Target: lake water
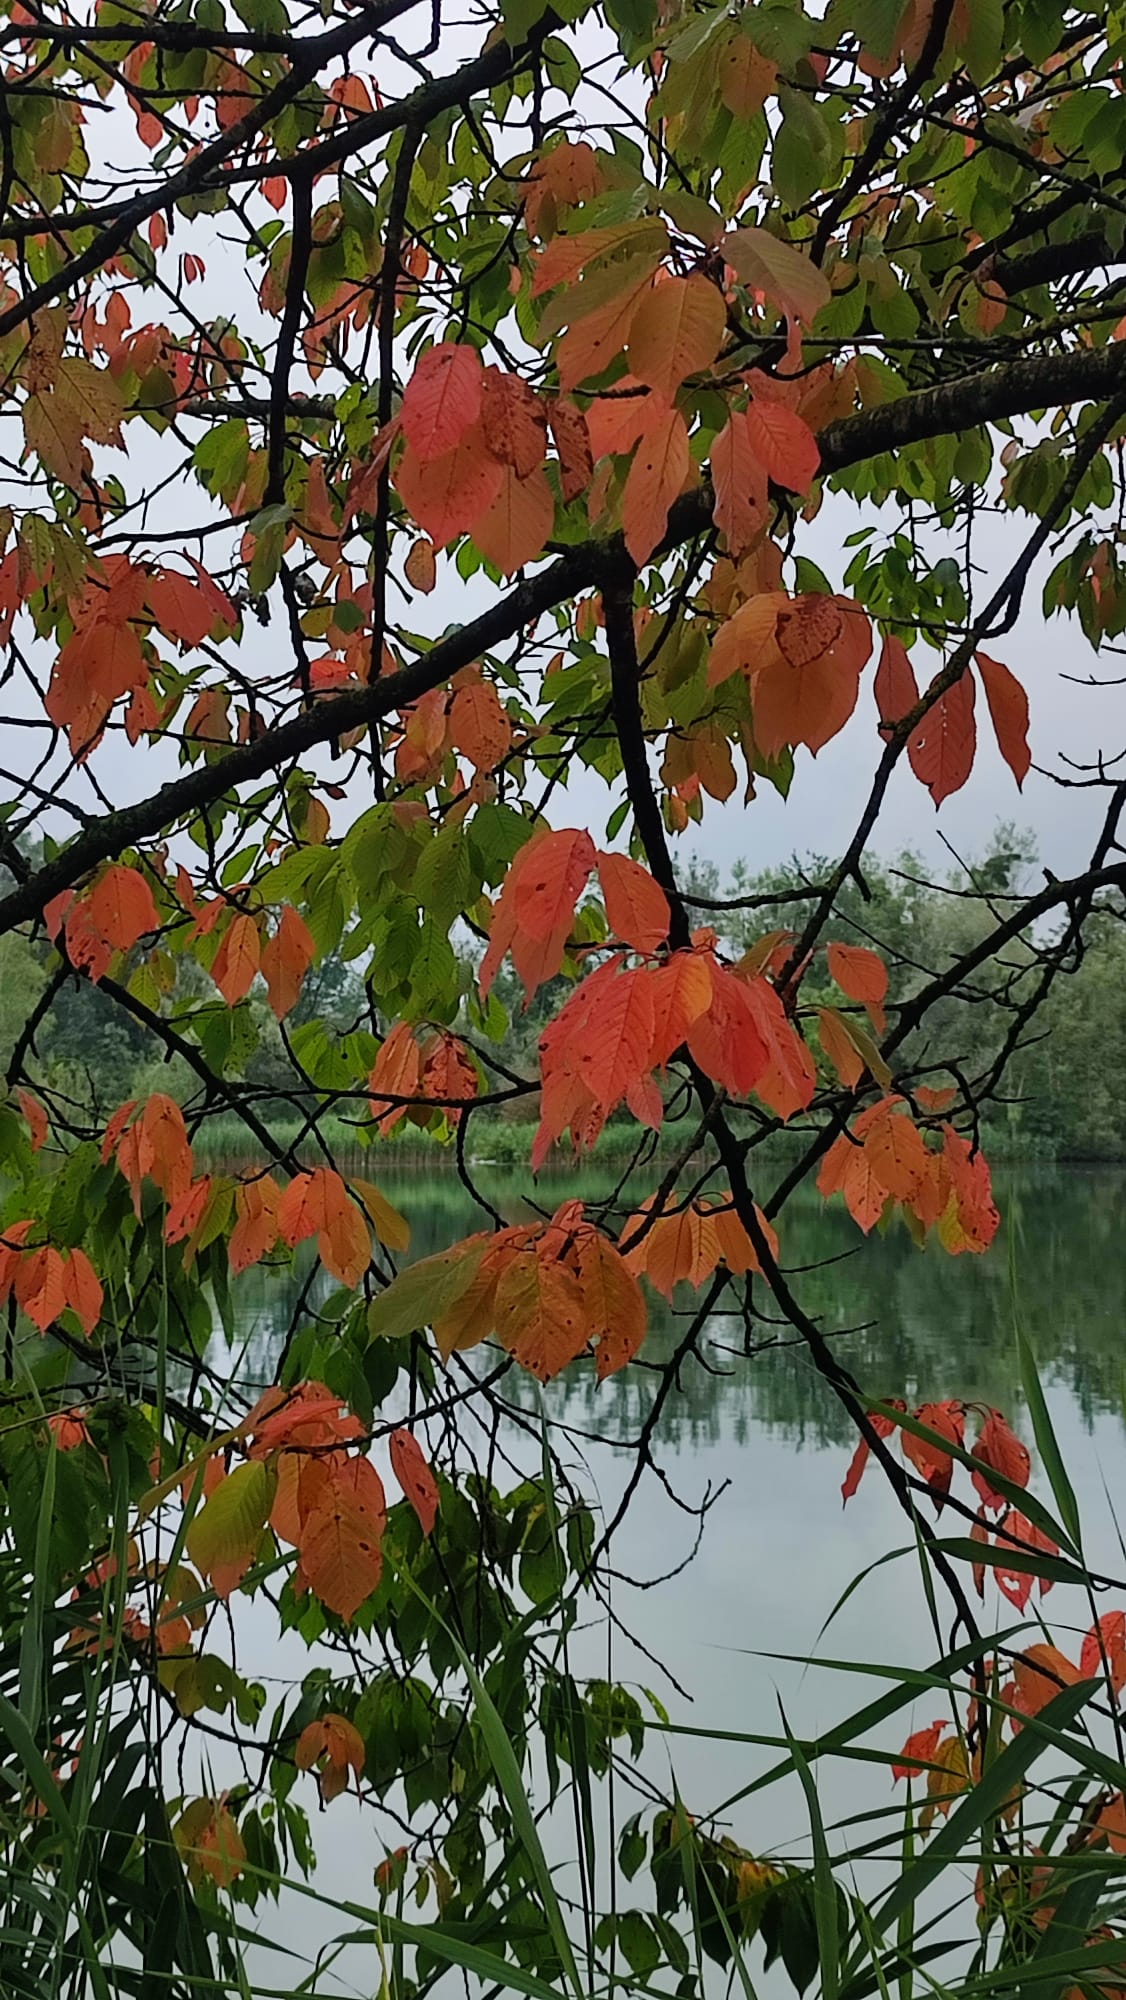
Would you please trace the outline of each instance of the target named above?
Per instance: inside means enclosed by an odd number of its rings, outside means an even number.
[[[795,1734],[815,1734],[879,1691],[876,1683],[765,1657],[776,1653],[925,1666],[939,1655],[912,1555],[875,1569],[819,1641],[820,1628],[851,1579],[911,1537],[876,1471],[845,1510],[839,1492],[852,1444],[848,1421],[787,1329],[761,1323],[755,1341],[779,1343],[745,1358],[742,1320],[720,1317],[709,1324],[701,1362],[688,1362],[660,1423],[656,1454],[660,1475],[645,1478],[614,1548],[613,1610],[618,1624],[596,1615],[580,1638],[578,1667],[653,1689],[681,1732],[651,1738],[645,1766],[664,1789],[673,1776],[690,1812],[718,1817],[746,1847],[795,1858],[810,1852],[801,1791],[739,1798],[773,1753],[690,1733],[778,1729],[780,1701]],[[1126,1431],[1123,1420],[1126,1177],[1115,1171],[1002,1169],[995,1177],[1005,1230],[985,1259],[916,1251],[902,1231],[865,1241],[845,1214],[813,1197],[786,1210],[781,1255],[803,1304],[837,1340],[843,1357],[866,1392],[917,1401],[953,1397],[1002,1408],[1030,1445],[1014,1348],[1014,1311],[1036,1350],[1055,1424],[1082,1510],[1088,1561],[1117,1577],[1126,1574],[1114,1516],[1126,1516]],[[657,1377],[636,1367],[600,1386],[582,1365],[547,1387],[545,1407],[578,1485],[607,1512],[615,1506]],[[383,1173],[379,1184],[412,1222],[412,1256],[442,1248],[481,1222],[453,1173]],[[370,1904],[372,1869],[384,1845],[370,1815],[341,1799],[317,1822],[320,1887]],[[248,1373],[266,1376],[296,1296],[289,1284],[248,1274],[238,1293]],[[241,1618],[240,1665],[275,1680],[307,1670],[308,1655],[251,1610]],[[831,1819],[890,1799],[886,1778],[840,1764],[822,1766],[823,1807]],[[1047,1605],[1057,1641],[1074,1655],[1090,1616],[1081,1594],[1057,1586]],[[264,1919],[270,1934],[302,1946],[337,1927],[307,1906]],[[676,1342],[685,1320],[651,1295],[651,1330],[643,1359],[661,1360]],[[505,1213],[516,1213],[529,1180],[511,1171],[481,1174],[486,1195]],[[546,1207],[571,1194],[601,1194],[611,1183],[607,1174],[547,1184]],[[1013,1621],[990,1581],[982,1618],[990,1629]],[[510,1439],[515,1464],[533,1467],[535,1447],[514,1424]],[[892,1748],[931,1714],[928,1702],[889,1730]],[[714,1498],[694,1561],[697,1522],[676,1501],[695,1507]],[[619,1799],[618,1820],[635,1807]]]

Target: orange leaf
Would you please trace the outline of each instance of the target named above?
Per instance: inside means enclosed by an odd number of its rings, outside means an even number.
[[[451,742],[478,771],[491,771],[502,761],[512,743],[512,726],[493,682],[478,676],[457,689],[450,706],[449,723]]]
[[[287,904],[282,909],[277,929],[262,950],[260,968],[267,984],[269,1005],[278,1020],[284,1019],[297,1003],[305,976],[315,956],[315,943],[304,920],[294,908]]]
[[[622,506],[622,529],[631,558],[640,567],[647,562],[665,533],[670,508],[684,486],[691,459],[688,436],[683,419],[676,408],[653,395],[648,400],[646,427],[636,446],[625,485]]]
[[[875,1124],[864,1140],[864,1150],[873,1171],[887,1193],[902,1202],[911,1202],[927,1173],[928,1155],[922,1135],[910,1117],[897,1111],[891,1111]]]
[[[720,95],[723,103],[738,119],[748,120],[756,117],[775,90],[778,71],[776,63],[758,51],[739,25],[735,25],[719,60]]]
[[[631,1269],[644,1272],[656,1289],[671,1301],[676,1282],[684,1280],[696,1288],[714,1271],[720,1256],[719,1240],[713,1212],[693,1202],[673,1214],[661,1213],[641,1237],[637,1225],[648,1218],[648,1203],[639,1216],[631,1217],[622,1235],[623,1254]]]
[[[432,1532],[437,1516],[440,1495],[434,1476],[418,1442],[409,1430],[398,1429],[389,1434],[389,1447],[392,1470],[399,1485],[417,1517],[424,1534],[428,1536]]]
[[[116,865],[107,868],[90,892],[86,901],[91,923],[104,940],[116,949],[128,950],[143,936],[158,929],[160,920],[151,891],[145,878],[134,868]]]
[[[799,494],[807,493],[820,465],[820,452],[813,432],[803,418],[780,402],[753,398],[746,414],[746,434],[751,449],[771,480]]]
[[[510,867],[493,910],[489,944],[480,969],[481,992],[487,995],[505,952],[509,950],[529,996],[542,981],[558,972],[572,923],[577,899],[597,859],[593,843],[586,830],[565,829],[557,831],[540,830],[521,850]]]
[[[43,1332],[59,1317],[68,1302],[64,1264],[60,1252],[51,1245],[24,1252],[15,1270],[14,1289],[17,1302],[30,1320]]]
[[[1080,1661],[1080,1672],[1086,1678],[1094,1678],[1106,1671],[1109,1675],[1114,1693],[1118,1696],[1126,1683],[1126,1613],[1118,1610],[1103,1614],[1083,1639]]]
[[[49,1128],[46,1110],[37,1098],[26,1090],[20,1089],[16,1095],[22,1115],[29,1128],[32,1153],[39,1152],[48,1137]]]
[[[154,1093],[147,1101],[134,1130],[138,1139],[138,1162],[141,1174],[147,1174],[169,1202],[179,1199],[186,1191],[192,1179],[192,1155],[182,1111],[175,1101],[163,1093]]]
[[[430,594],[435,587],[437,578],[436,559],[434,545],[428,538],[422,537],[413,544],[407,556],[404,566],[404,572],[407,580],[413,588],[423,594]]]
[[[1014,1675],[1018,1705],[1025,1714],[1035,1716],[1066,1686],[1074,1685],[1082,1677],[1080,1671],[1053,1644],[1037,1644],[1030,1646],[1014,1660]]]
[[[67,1305],[74,1311],[87,1337],[92,1334],[101,1316],[104,1297],[102,1285],[89,1259],[81,1248],[73,1248],[65,1261],[63,1279]]]
[[[910,713],[919,700],[919,691],[913,667],[906,648],[901,640],[888,633],[884,638],[874,684],[874,692],[882,731],[886,732]]]
[[[768,505],[766,472],[752,440],[746,412],[733,411],[712,444],[710,461],[715,497],[713,516],[730,552],[736,556],[751,548],[765,527]]]
[[[707,958],[696,952],[681,950],[672,954],[668,961],[649,975],[656,1024],[652,1052],[654,1066],[661,1067],[686,1040],[692,1025],[706,1015],[711,1004],[713,987],[712,968]]]
[[[597,1017],[575,1054],[575,1071],[596,1105],[607,1113],[623,1099],[632,1081],[641,1077],[650,1067],[655,1024],[651,986],[644,970],[621,973],[603,991]]]
[[[646,869],[627,855],[605,851],[598,856],[598,868],[611,934],[639,953],[654,953],[667,939],[670,919],[668,900],[665,892]]]
[[[224,934],[211,967],[211,977],[228,1004],[233,1007],[245,998],[260,968],[261,944],[256,922],[248,913],[237,914]]]
[[[805,744],[814,754],[845,726],[856,705],[861,670],[871,649],[871,627],[866,617],[850,599],[813,594],[796,598],[778,612],[775,651],[754,677],[752,696],[753,722],[756,744],[765,756],[775,756],[787,745]]]
[[[628,364],[632,375],[671,402],[686,377],[708,369],[718,353],[726,328],[726,308],[720,288],[700,273],[670,278],[647,293],[636,310],[629,329]]]
[[[1027,693],[1022,685],[1005,665],[980,652],[975,655],[976,665],[980,671],[998,747],[1020,788],[1032,765],[1027,739],[1029,708]]]
[[[478,350],[466,344],[445,342],[428,349],[419,359],[404,392],[401,410],[402,427],[409,444],[422,464],[429,464],[456,450],[468,430],[476,423],[481,412],[483,371]]]
[[[302,1466],[298,1488],[300,1580],[347,1624],[379,1584],[382,1573],[381,1545],[386,1523],[386,1506],[381,1480],[368,1458],[313,1458]]]
[[[319,1168],[295,1176],[281,1196],[278,1209],[278,1233],[292,1247],[316,1232],[319,1259],[343,1286],[355,1287],[372,1261],[368,1226],[359,1207],[352,1201],[342,1177],[331,1169]]]
[[[368,1080],[368,1089],[373,1099],[386,1105],[387,1109],[376,1117],[379,1129],[385,1136],[406,1114],[409,1105],[390,1101],[394,1099],[413,1099],[421,1094],[421,1052],[409,1023],[399,1021],[384,1040]]]
[[[886,965],[877,953],[867,948],[832,942],[827,949],[827,960],[830,976],[847,996],[865,1007],[877,1033],[883,1035],[886,1025],[883,1004],[887,994],[888,974]]]
[[[971,773],[976,748],[975,687],[972,675],[967,669],[935,702],[912,733],[907,744],[908,759],[916,776],[929,790],[936,807],[965,784]]]
[[[993,1197],[989,1166],[981,1152],[973,1152],[969,1142],[947,1123],[943,1128],[944,1140],[943,1151],[954,1192],[958,1223],[963,1238],[956,1247],[978,1253],[984,1251],[992,1241],[999,1226],[1000,1218]]]
[[[529,476],[520,478],[509,464],[502,465],[499,491],[488,507],[472,524],[473,538],[486,558],[506,574],[513,573],[541,555],[554,527],[555,501],[542,466],[535,468]]]
[[[715,1208],[711,1212],[719,1250],[719,1258],[733,1275],[762,1274],[758,1248],[728,1197],[727,1205]],[[756,1203],[754,1213],[772,1258],[777,1262],[779,1247],[778,1235]]]
[[[865,1064],[849,1035],[840,1015],[833,1009],[819,1008],[817,1013],[819,1036],[823,1052],[836,1071],[842,1084],[848,1089],[855,1089],[865,1073]]]
[[[203,1217],[211,1194],[211,1181],[209,1176],[203,1176],[170,1204],[166,1215],[164,1232],[166,1244],[172,1245],[191,1236]]]
[[[264,1174],[252,1180],[240,1181],[236,1186],[235,1203],[237,1220],[231,1234],[228,1247],[230,1267],[237,1274],[257,1263],[278,1241],[278,1208],[282,1194],[271,1175]]]
[[[622,1369],[642,1347],[647,1329],[647,1313],[643,1294],[634,1275],[614,1244],[599,1232],[593,1230],[582,1237],[577,1250],[578,1278],[582,1293],[584,1313],[589,1335],[596,1341],[595,1360],[599,1381]]]
[[[557,1374],[586,1347],[588,1336],[584,1296],[578,1279],[562,1264],[528,1251],[518,1253],[502,1272],[497,1288],[495,1305],[496,1331],[500,1342],[518,1361],[543,1383]]]
[[[605,303],[596,306],[586,296],[589,288],[585,285],[577,290],[571,310],[572,325],[559,343],[556,356],[560,386],[565,392],[602,375],[624,350],[638,306],[651,289],[657,259],[647,255],[628,260],[621,268],[619,282]]]

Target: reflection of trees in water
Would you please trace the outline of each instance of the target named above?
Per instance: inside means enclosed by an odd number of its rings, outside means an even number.
[[[866,1244],[839,1206],[827,1208],[812,1191],[794,1198],[783,1219],[782,1250],[802,1305],[828,1329],[854,1328],[842,1337],[850,1368],[870,1393],[927,1397],[959,1396],[1015,1411],[1020,1405],[1006,1236],[1018,1232],[1021,1316],[1045,1374],[1071,1391],[1084,1422],[1119,1406],[1122,1307],[1126,1259],[1121,1223],[1123,1180],[1114,1170],[1020,1168],[996,1176],[1006,1232],[990,1256],[951,1258],[936,1247],[920,1253],[900,1227]],[[665,1447],[683,1452],[722,1436],[742,1443],[761,1425],[801,1443],[847,1445],[849,1424],[799,1346],[781,1346],[744,1356],[745,1323],[735,1315],[711,1321],[706,1352],[715,1373],[690,1358],[661,1419]],[[589,1365],[573,1369],[547,1390],[550,1413],[613,1441],[636,1436],[658,1378],[635,1367],[599,1386]],[[246,1347],[234,1371],[241,1381],[270,1380],[279,1336],[299,1302],[302,1280],[287,1270],[258,1269],[238,1280],[233,1294]],[[481,1217],[451,1170],[440,1178],[423,1172],[384,1177],[383,1186],[412,1223],[411,1257],[430,1255],[479,1225]],[[643,1359],[660,1362],[674,1350],[693,1298],[686,1290],[675,1311],[650,1291],[650,1333]],[[593,1171],[540,1185],[545,1207],[574,1194],[591,1199],[608,1192],[608,1176]],[[518,1214],[526,1176],[490,1173],[484,1190],[506,1213]],[[505,1393],[531,1408],[531,1387],[514,1374]],[[749,1335],[756,1342],[771,1338],[771,1325],[758,1321]],[[755,1302],[765,1311],[769,1303],[758,1285]]]

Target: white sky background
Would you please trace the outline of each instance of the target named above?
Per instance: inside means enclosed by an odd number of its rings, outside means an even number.
[[[942,834],[966,857],[982,852],[1000,820],[1032,831],[1043,863],[1062,876],[1083,867],[1106,804],[1101,790],[1064,791],[1033,768],[1021,795],[996,750],[981,686],[977,696],[978,752],[971,780],[937,812],[903,759],[892,780],[872,848],[887,857],[909,846],[941,871],[951,866]],[[814,759],[801,748],[788,803],[764,783],[746,806],[739,791],[723,806],[706,799],[703,821],[683,835],[675,851],[682,865],[692,856],[714,860],[724,874],[737,859],[758,870],[798,854],[838,855],[853,830],[872,778],[880,748],[872,689],[874,658],[865,673],[858,710],[845,730]],[[1042,619],[1039,608],[1043,578],[1055,557],[1049,553],[1033,574],[1016,630],[990,645],[1029,689],[1033,763],[1066,774],[1065,758],[1085,763],[1126,750],[1126,711],[1120,690],[1076,686],[1064,675],[1113,677],[1119,665],[1113,655],[1095,656],[1073,618]],[[240,246],[224,247],[222,218],[177,219],[169,251],[193,250],[206,259],[207,277],[186,293],[194,312],[203,320],[236,314],[242,330],[272,345],[277,325],[249,312],[262,266],[245,267]],[[119,728],[110,730],[91,762],[99,783],[115,806],[148,795],[180,769],[173,746],[130,748]],[[797,544],[839,587],[848,557],[843,538],[859,526],[875,524],[878,538],[899,525],[899,508],[860,508],[844,496],[826,495],[818,520],[799,529]],[[450,558],[439,558],[439,584],[430,600],[412,598],[407,623],[433,633],[470,620],[492,600],[493,587],[483,576],[462,582]],[[989,596],[1034,524],[1026,517],[983,517],[975,530],[978,602]],[[554,823],[587,825],[599,836],[620,793],[576,764],[551,801]],[[86,139],[97,156],[147,182],[152,164],[137,140],[132,115],[118,111],[89,120]],[[126,452],[97,452],[98,470],[126,473],[132,491],[141,473],[154,481],[169,469],[165,446],[137,421],[126,427]],[[150,530],[197,526],[215,515],[202,488],[187,478],[160,495],[146,518]],[[275,602],[272,625],[264,631],[248,613],[240,659],[253,674],[277,672],[279,646],[289,650],[284,615]],[[413,74],[384,51],[371,61],[364,50],[354,66],[393,95],[413,86]],[[442,69],[478,51],[480,32],[468,26],[442,38]],[[0,770],[30,769],[30,731],[9,729]],[[166,317],[167,300],[130,289],[135,326]],[[334,834],[371,800],[362,782],[353,799],[331,806]],[[588,68],[605,41],[587,22],[571,40]],[[399,38],[408,48],[428,32],[428,9],[398,23]],[[98,808],[86,776],[76,773],[66,791],[89,812]],[[220,565],[224,537],[194,544],[185,536],[185,547]],[[938,656],[921,644],[913,652],[922,686],[938,664]],[[591,125],[613,114],[603,98],[586,95]],[[9,479],[0,497],[27,500],[27,490]],[[74,820],[54,814],[50,825],[58,835],[74,829]],[[317,201],[333,199],[335,185],[327,178],[318,185]],[[326,752],[307,761],[336,779]],[[565,106],[558,93],[548,93],[548,116]],[[45,648],[32,647],[31,656],[45,673]],[[391,618],[404,603],[392,582]],[[11,778],[0,775],[0,796],[11,796]],[[170,554],[176,544],[154,544],[153,554]],[[203,428],[188,421],[182,426],[194,440]],[[941,552],[957,552],[953,535]]]

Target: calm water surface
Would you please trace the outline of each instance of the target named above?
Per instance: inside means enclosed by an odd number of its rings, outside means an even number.
[[[773,1758],[763,1749],[706,1741],[692,1731],[777,1729],[781,1701],[791,1730],[813,1734],[874,1695],[877,1684],[767,1655],[926,1665],[938,1654],[911,1555],[876,1568],[819,1639],[822,1626],[851,1579],[910,1538],[877,1473],[844,1510],[839,1489],[851,1449],[849,1423],[787,1331],[764,1321],[755,1337],[768,1345],[746,1359],[742,1321],[721,1317],[709,1324],[704,1365],[689,1362],[661,1421],[659,1463],[668,1485],[649,1477],[636,1497],[615,1552],[614,1612],[634,1642],[603,1618],[581,1635],[579,1667],[653,1689],[682,1733],[651,1738],[647,1767],[663,1786],[673,1773],[690,1812],[719,1811],[734,1836],[756,1851],[809,1852],[800,1794],[737,1796]],[[1126,1575],[1114,1516],[1126,1523],[1126,1430],[1123,1423],[1126,1174],[1078,1169],[1002,1170],[997,1178],[1005,1232],[985,1259],[916,1251],[902,1231],[865,1242],[845,1214],[811,1199],[791,1206],[782,1229],[782,1257],[804,1307],[835,1335],[846,1363],[869,1393],[920,1400],[953,1396],[1002,1408],[1030,1443],[1014,1349],[1014,1310],[1033,1344],[1083,1515],[1089,1561],[1114,1575]],[[565,1448],[580,1485],[608,1511],[620,1493],[656,1377],[636,1368],[599,1387],[590,1368],[576,1367],[545,1391],[549,1415],[566,1426]],[[412,1222],[412,1256],[429,1254],[481,1223],[452,1172],[382,1174],[380,1184]],[[368,1903],[377,1845],[370,1821],[341,1799],[319,1824],[322,1886]],[[293,1299],[284,1283],[248,1275],[237,1295],[249,1371],[266,1377]],[[307,1669],[308,1655],[251,1614],[239,1650],[244,1669],[277,1678]],[[824,1811],[843,1816],[887,1797],[884,1777],[857,1779],[858,1766],[823,1767]],[[646,1359],[670,1353],[693,1297],[686,1292],[675,1313],[653,1296]],[[1047,1604],[1061,1645],[1090,1621],[1078,1595],[1058,1586]],[[487,1195],[507,1214],[519,1213],[526,1175],[482,1173]],[[305,1906],[268,1927],[305,1945],[320,1925]],[[608,1175],[548,1184],[544,1204],[608,1188]],[[1000,1627],[1009,1617],[991,1582],[982,1618]],[[680,1508],[713,1500],[695,1560],[696,1519]],[[514,1425],[513,1460],[529,1465],[529,1444]]]

